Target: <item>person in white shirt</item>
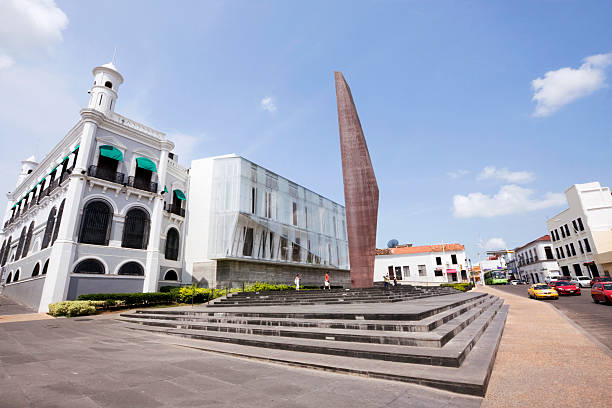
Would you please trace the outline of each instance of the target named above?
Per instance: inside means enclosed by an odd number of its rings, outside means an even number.
[[[299,291],[300,278],[299,274],[297,274],[294,281],[295,283],[296,291]]]

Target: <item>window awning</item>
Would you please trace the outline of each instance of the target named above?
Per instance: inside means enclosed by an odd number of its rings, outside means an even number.
[[[153,171],[151,172],[156,172],[157,170],[155,163],[151,160],[147,158],[141,157],[136,159],[137,163],[137,167],[139,167],[143,169]]]
[[[50,174],[54,172],[58,168],[60,164],[56,165],[49,173]]]
[[[162,190],[166,193],[168,193],[168,191],[167,186],[164,186],[164,190]]]
[[[44,178],[40,180],[37,184],[38,185],[43,184],[46,180],[46,178]]]
[[[455,269],[447,269],[446,272],[447,274],[451,273],[449,274],[454,274],[452,273],[456,274],[457,272],[457,270]]]
[[[71,151],[73,152],[77,150],[78,148],[79,150],[80,144],[77,144],[73,150]]]
[[[63,163],[65,161],[69,159],[69,155],[65,156],[61,161]]]
[[[174,194],[176,195],[178,199],[182,200],[186,200],[186,198],[183,192],[179,189],[175,189],[174,191],[173,189]]]
[[[104,145],[100,146],[100,155],[112,159],[119,161],[123,161],[123,156],[122,152],[113,146],[107,145]]]

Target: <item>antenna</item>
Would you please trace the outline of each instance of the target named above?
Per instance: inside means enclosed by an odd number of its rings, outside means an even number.
[[[116,59],[117,47],[114,47],[114,51],[112,59],[112,64],[115,65],[116,65]]]

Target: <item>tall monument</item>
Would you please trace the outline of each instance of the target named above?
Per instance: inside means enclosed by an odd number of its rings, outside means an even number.
[[[350,89],[341,72],[335,72],[335,80],[343,175],[347,224],[350,268],[351,287],[356,288],[372,287],[374,270],[379,192],[366,142]]]

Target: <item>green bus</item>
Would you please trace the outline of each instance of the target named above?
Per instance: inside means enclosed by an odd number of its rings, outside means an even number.
[[[507,279],[505,271],[489,271],[484,274],[485,285],[489,285],[504,284],[504,285],[508,283],[508,279]]]

